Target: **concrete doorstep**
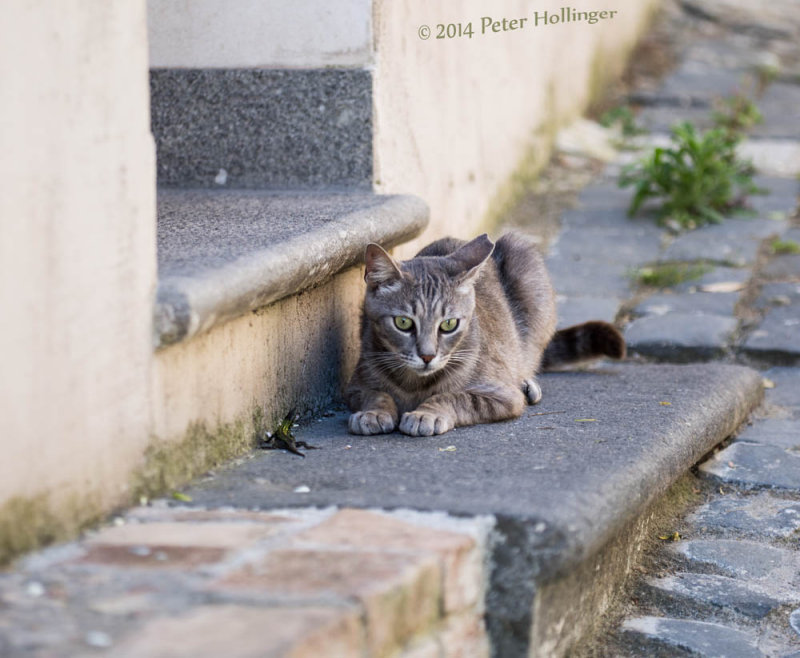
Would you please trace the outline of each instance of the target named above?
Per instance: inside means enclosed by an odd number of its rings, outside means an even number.
[[[154,316],[154,347],[163,347],[186,340],[219,324],[323,283],[346,268],[360,264],[366,244],[372,241],[392,247],[417,235],[428,223],[428,209],[424,202],[414,196],[374,194],[356,190],[320,191],[298,190],[194,190],[160,189],[158,196],[158,237],[159,281]]]
[[[743,366],[711,365],[615,365],[588,372],[553,373],[542,377],[545,399],[516,421],[458,429],[434,438],[412,439],[399,434],[360,438],[346,433],[346,413],[338,412],[295,429],[297,438],[317,447],[302,458],[284,451],[260,451],[205,477],[177,497],[135,509],[83,540],[33,554],[0,578],[0,652],[3,656],[90,655],[167,657],[186,656],[551,656],[564,655],[596,624],[634,563],[652,521],[652,507],[687,469],[737,428],[762,395],[762,377]]]

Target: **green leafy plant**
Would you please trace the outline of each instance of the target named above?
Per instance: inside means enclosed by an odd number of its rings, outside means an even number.
[[[654,199],[661,200],[656,214],[660,223],[669,224],[675,222],[683,229],[691,229],[701,225],[721,222],[725,215],[744,208],[747,195],[761,191],[752,180],[753,170],[750,164],[737,158],[735,150],[742,137],[742,133],[723,127],[717,127],[700,134],[689,121],[673,126],[670,147],[657,147],[641,161],[625,168],[621,174],[619,183],[621,187],[634,186],[634,194],[628,211],[630,215],[636,214],[647,200]]]
[[[722,128],[735,135],[741,135],[754,126],[763,122],[763,116],[753,100],[745,94],[737,94],[718,101],[712,115],[712,119],[715,127]]]
[[[600,124],[607,128],[618,126],[621,132],[624,137],[633,137],[647,132],[637,124],[634,113],[630,107],[626,106],[619,106],[610,109],[603,113],[599,120]]]

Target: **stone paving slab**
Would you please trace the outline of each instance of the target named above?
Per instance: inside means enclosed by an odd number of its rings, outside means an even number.
[[[629,350],[644,356],[674,362],[687,362],[709,360],[720,357],[724,354],[731,341],[738,324],[735,318],[724,316],[673,312],[663,315],[652,315],[636,319],[626,328],[625,335]]]
[[[741,442],[735,442],[699,466],[700,472],[721,482],[743,487],[797,490],[800,486],[800,454],[783,448],[767,445],[757,445]]]
[[[738,268],[722,266],[717,266],[699,277],[695,279],[691,279],[680,283],[671,288],[675,293],[692,292],[716,289],[721,284],[731,285],[738,284],[743,288],[752,276],[751,270],[744,268]]]
[[[777,283],[767,283],[763,285],[756,299],[752,304],[753,308],[760,310],[765,310],[777,306],[788,306],[793,304],[800,303],[800,283],[775,282]]]
[[[674,126],[684,121],[691,121],[698,129],[705,130],[713,128],[713,123],[708,106],[703,105],[697,106],[671,106],[656,105],[644,107],[637,115],[637,122],[646,130],[653,134],[660,134],[669,135]]]
[[[791,215],[797,206],[800,189],[800,180],[794,177],[757,176],[753,177],[755,184],[760,188],[767,190],[768,194],[761,194],[753,195],[748,198],[748,206],[754,210],[760,218],[771,219],[775,217],[786,218]]]
[[[800,281],[800,254],[788,254],[784,255],[777,255],[768,262],[760,272],[765,278],[772,279],[783,279],[787,280]]]
[[[659,88],[652,92],[633,92],[630,97],[633,103],[647,106],[670,107],[682,110],[688,108],[704,109],[708,115],[715,99],[733,96],[745,86],[754,82],[752,74],[744,67],[721,68],[718,63],[712,63],[693,57],[693,52],[689,51],[681,64],[665,78]]]
[[[571,296],[573,297],[558,297],[558,328],[564,328],[591,320],[602,320],[613,324],[622,301],[618,298],[588,297]]]
[[[788,227],[785,222],[766,219],[744,219],[733,218],[725,220],[722,224],[708,225],[680,235],[665,249],[660,258],[662,262],[708,261],[738,267],[742,267],[754,264],[761,241],[771,235],[781,235]]]
[[[590,183],[579,192],[576,209],[564,213],[563,220],[565,226],[572,226],[597,223],[600,216],[605,217],[607,221],[617,223],[627,223],[632,224],[638,220],[629,218],[625,211],[630,203],[631,195],[630,189],[623,189],[618,186],[616,179],[601,179]]]
[[[755,126],[751,133],[754,137],[780,138],[796,140],[800,139],[800,85],[780,82],[771,83],[757,102],[763,116],[763,122]]]
[[[790,624],[793,630],[800,636],[800,608],[792,612],[790,616]]]
[[[765,445],[777,446],[800,454],[800,419],[766,418],[746,427],[739,433],[736,440]]]
[[[737,146],[736,153],[740,159],[750,162],[755,170],[765,175],[780,177],[793,181],[800,172],[800,140],[796,139],[762,138],[751,138],[745,140]],[[775,209],[775,217],[790,215],[785,210]],[[748,206],[753,207],[752,197]]]
[[[794,592],[790,598],[800,598],[800,590],[791,588],[800,582],[800,554],[794,551],[747,540],[705,539],[678,542],[673,547],[674,551],[688,559],[690,563],[709,565],[719,570],[725,575],[742,578],[754,582],[769,580],[783,584],[789,592]]]
[[[791,305],[771,308],[758,326],[746,338],[741,348],[744,353],[753,358],[773,364],[787,366],[800,364],[800,302]]]
[[[763,658],[763,654],[757,649],[748,635],[734,628],[719,624],[690,620],[653,617],[638,617],[625,620],[623,630],[628,633],[640,635],[649,640],[665,645],[669,648],[686,650],[690,655],[708,658]]]
[[[613,227],[602,227],[584,226],[566,229],[561,232],[555,244],[551,245],[550,258],[576,263],[592,262],[609,263],[617,263],[622,262],[632,266],[644,264],[656,259],[660,250],[662,232],[653,225],[641,224],[617,228]]]
[[[681,0],[684,8],[705,19],[728,28],[725,34],[727,40],[740,33],[752,34],[761,38],[773,38],[794,39],[800,25],[800,21],[797,17],[793,0],[774,0],[770,2],[758,2],[742,3],[735,0]]]
[[[703,532],[718,532],[735,536],[742,536],[771,539],[776,538],[789,538],[800,530],[800,502],[778,498],[766,492],[761,492],[755,495],[743,496],[732,494],[716,497],[689,516],[689,522]]]
[[[774,384],[774,388],[767,389],[766,394],[766,398],[769,403],[786,407],[800,409],[800,368],[784,367],[775,367],[765,372],[763,376]]]
[[[733,612],[750,618],[762,619],[783,603],[778,599],[743,583],[732,577],[709,574],[687,573],[675,573],[677,574],[649,580],[649,584],[653,595],[661,600],[661,604],[668,612],[672,606],[676,613],[686,612],[687,607],[696,614],[711,613],[718,611]]]
[[[627,264],[621,263],[589,261],[577,263],[558,258],[548,258],[547,267],[554,287],[558,295],[579,296],[595,296],[607,298],[627,298],[631,293],[631,279],[629,275],[630,268]]]
[[[663,316],[670,313],[687,314],[713,315],[729,317],[733,317],[736,304],[739,299],[739,293],[715,293],[696,292],[680,294],[656,294],[639,303],[633,310],[633,314],[639,316],[646,316],[650,315]]]

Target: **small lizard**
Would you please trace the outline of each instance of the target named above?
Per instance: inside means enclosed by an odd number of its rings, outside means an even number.
[[[304,441],[297,441],[292,432],[292,426],[296,418],[296,412],[293,408],[279,424],[275,431],[271,433],[267,431],[259,438],[258,448],[267,450],[278,449],[283,449],[305,458],[305,454],[297,448],[314,449],[318,447],[310,445]]]

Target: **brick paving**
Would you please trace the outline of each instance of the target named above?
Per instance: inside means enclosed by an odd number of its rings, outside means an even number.
[[[485,580],[483,550],[487,529],[482,521],[451,519],[438,515],[335,509],[259,513],[229,509],[209,511],[162,506],[135,509],[80,541],[51,548],[24,559],[13,572],[0,575],[0,655],[53,656],[93,655],[167,657],[180,656],[422,656],[426,655],[487,656],[488,647],[482,613]]]

